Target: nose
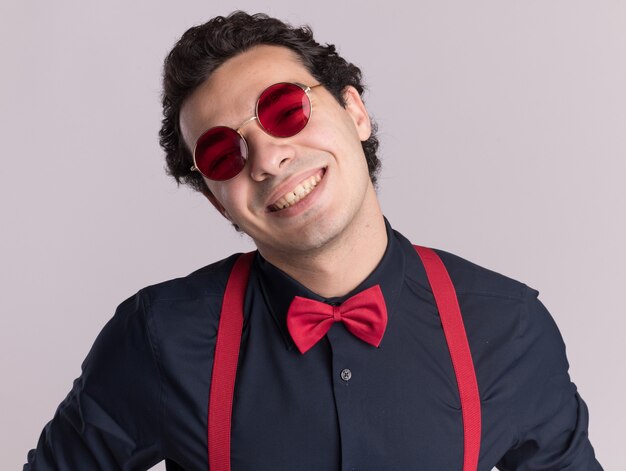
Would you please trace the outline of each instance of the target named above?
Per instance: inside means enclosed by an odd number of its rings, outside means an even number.
[[[267,134],[262,129],[257,123],[252,130],[252,127],[247,129],[244,137],[248,146],[248,166],[251,178],[256,181],[262,181],[277,175],[284,171],[295,156],[295,152],[293,147],[288,141],[288,139],[275,137]]]

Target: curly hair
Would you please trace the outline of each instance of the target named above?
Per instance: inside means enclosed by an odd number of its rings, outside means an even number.
[[[360,69],[339,56],[333,44],[321,45],[314,40],[311,28],[307,26],[295,28],[284,22],[260,13],[252,15],[237,10],[226,17],[218,16],[201,25],[193,27],[186,31],[166,57],[164,63],[162,104],[163,108],[162,126],[159,132],[161,146],[165,153],[167,172],[179,184],[183,183],[204,194],[210,193],[201,175],[191,170],[193,159],[182,138],[179,121],[181,108],[185,100],[225,61],[255,46],[263,44],[287,47],[296,53],[305,67],[335,98],[345,108],[343,93],[346,86],[352,85],[362,96],[364,88]],[[362,145],[368,166],[370,178],[375,186],[381,162],[377,156],[378,143],[376,123],[372,123],[372,135]]]

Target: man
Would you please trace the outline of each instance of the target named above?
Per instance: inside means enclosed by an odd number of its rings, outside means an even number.
[[[393,230],[383,216],[375,191],[377,141],[363,101],[360,70],[337,55],[333,47],[316,44],[309,29],[296,29],[269,17],[238,12],[188,30],[165,60],[162,141],[170,174],[204,194],[223,216],[253,239],[259,251],[246,259],[235,255],[181,278],[146,288],[122,303],[96,341],[73,388],[41,436],[37,449],[30,452],[25,470],[147,469],[165,458],[169,469],[201,470],[213,459],[211,440],[215,414],[230,413],[230,404],[214,400],[224,392],[212,383],[224,361],[215,359],[216,341],[232,299],[226,292],[242,259],[251,261],[249,277],[245,282],[240,345],[225,358],[235,358],[236,376],[231,418],[227,414],[228,464],[235,470],[463,470],[466,432],[465,404],[459,392],[463,381],[451,360],[453,344],[442,327],[444,314],[422,259],[408,240]],[[600,469],[587,436],[588,410],[567,375],[568,365],[559,331],[532,288],[438,250],[456,290],[480,398],[481,434],[477,470],[511,470]],[[363,324],[352,323],[347,308],[365,295],[373,307],[360,309]],[[321,323],[306,323],[297,308],[304,302],[306,315],[331,312]]]

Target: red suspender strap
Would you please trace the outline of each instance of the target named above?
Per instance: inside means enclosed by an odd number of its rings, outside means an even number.
[[[232,406],[237,367],[243,323],[244,299],[254,252],[250,252],[242,255],[238,258],[233,267],[227,283],[222,305],[217,334],[210,390],[208,420],[208,447],[209,471],[230,471],[230,445]]]
[[[465,330],[459,307],[455,290],[445,266],[436,252],[429,248],[418,246],[414,246],[423,263],[436,302],[455,373],[460,397],[464,434],[464,460],[463,471],[473,471],[477,469],[480,448],[481,432],[481,413],[479,392],[473,363]]]
[[[223,300],[218,328],[210,390],[208,421],[208,451],[210,471],[230,471],[230,445],[232,406],[237,366],[243,323],[244,299],[254,252],[241,255],[234,265],[228,280]],[[431,249],[419,246],[414,246],[423,263],[437,305],[457,380],[461,403],[464,433],[464,460],[463,471],[476,471],[480,448],[481,428],[481,418],[480,401],[473,363],[455,291],[446,269],[438,255]]]

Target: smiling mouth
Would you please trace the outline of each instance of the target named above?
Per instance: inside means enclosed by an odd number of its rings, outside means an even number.
[[[269,210],[272,212],[280,211],[294,205],[306,197],[314,190],[325,174],[326,169],[324,168],[322,172],[307,178],[301,182],[292,190],[286,193],[277,200],[276,202],[269,206]]]

